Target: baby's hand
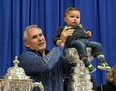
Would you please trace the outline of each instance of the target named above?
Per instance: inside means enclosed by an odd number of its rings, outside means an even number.
[[[86,31],[86,35],[88,38],[92,36],[92,32],[90,31]]]
[[[57,46],[61,46],[62,40],[57,40],[56,43]]]

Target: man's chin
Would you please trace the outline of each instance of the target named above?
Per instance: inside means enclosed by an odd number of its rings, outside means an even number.
[[[45,51],[46,47],[44,46],[40,47],[37,49],[44,51]]]

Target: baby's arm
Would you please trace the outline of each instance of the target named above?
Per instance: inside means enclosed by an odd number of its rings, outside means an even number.
[[[70,28],[72,27],[69,27],[65,26],[65,27],[61,33],[62,34],[63,32],[64,36],[65,36],[71,36],[74,31],[75,30]],[[66,41],[64,42],[66,42],[67,38],[67,37],[66,38],[66,39],[62,39],[60,34],[60,39],[58,39],[56,40],[56,44],[57,46],[61,46],[62,42]]]
[[[86,31],[86,35],[88,38],[92,36],[92,32],[90,31]]]
[[[67,39],[68,38],[67,37],[71,36],[74,31],[74,29],[69,29],[72,27],[69,27],[65,26],[64,28],[60,29],[59,30],[55,36],[53,37],[53,41],[55,45],[60,46],[61,46],[63,42],[65,43]],[[66,37],[66,38],[63,38],[62,35]]]

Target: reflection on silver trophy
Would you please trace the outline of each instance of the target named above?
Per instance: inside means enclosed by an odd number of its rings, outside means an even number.
[[[71,69],[73,70],[72,75],[71,73],[69,77],[70,83],[70,91],[95,91],[91,89],[93,88],[93,83],[91,81],[91,76],[85,66],[82,60],[79,59],[78,53],[76,49],[74,48],[67,48],[65,51],[65,59],[69,60],[70,63],[76,65]]]

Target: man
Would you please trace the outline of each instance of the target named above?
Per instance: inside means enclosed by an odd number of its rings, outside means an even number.
[[[28,76],[29,76],[36,82],[37,82],[41,81],[44,87],[45,91],[63,91],[63,75],[65,74],[69,74],[70,72],[71,66],[68,62],[68,61],[60,57],[62,53],[64,48],[63,47],[65,44],[67,37],[72,35],[72,34],[74,30],[68,30],[67,32],[65,28],[60,37],[61,41],[62,39],[60,46],[58,47],[54,47],[51,51],[47,51],[46,48],[46,41],[41,29],[39,28],[35,25],[30,25],[32,26],[27,27],[24,32],[24,43],[27,48],[27,51],[23,53],[19,56],[19,60],[20,62],[19,66],[23,67],[23,68]],[[37,91],[39,90],[35,90],[33,91]]]

